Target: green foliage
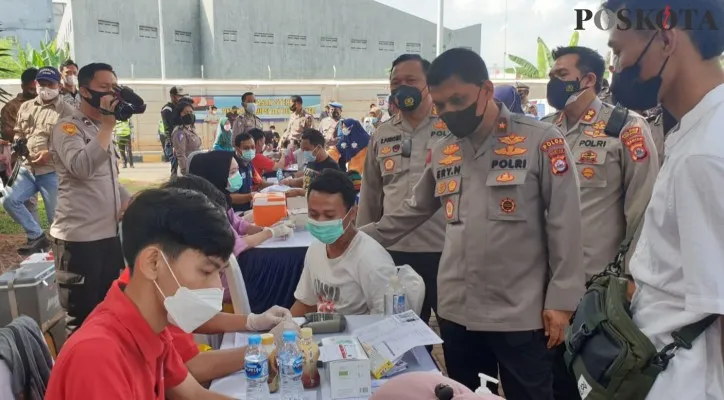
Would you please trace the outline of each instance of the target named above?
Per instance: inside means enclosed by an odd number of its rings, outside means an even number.
[[[22,71],[30,67],[40,68],[46,66],[52,66],[58,68],[60,64],[69,58],[70,50],[67,43],[62,47],[58,47],[55,39],[51,41],[41,41],[39,51],[28,44],[25,49],[18,45],[16,49],[17,53],[16,58],[17,67]]]
[[[508,58],[512,61],[517,64],[515,68],[507,68],[505,72],[511,74],[515,74],[521,78],[534,79],[542,79],[546,78],[549,71],[554,62],[550,48],[547,45],[539,36],[537,39],[537,58],[535,64],[519,56],[509,54]],[[577,46],[579,41],[579,31],[574,31],[569,42],[568,46]]]
[[[3,38],[3,41],[0,41],[0,78],[13,77],[11,76],[14,72],[13,67],[12,57],[10,53],[10,45],[9,40]],[[0,87],[0,104],[3,104],[8,101],[11,95],[6,91]],[[0,32],[4,31],[0,26]],[[8,47],[3,46],[4,44]]]

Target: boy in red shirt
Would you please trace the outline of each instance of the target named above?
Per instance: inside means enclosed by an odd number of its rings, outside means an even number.
[[[53,368],[45,399],[50,400],[102,399],[107,400],[184,398],[203,399],[228,399],[228,397],[205,390],[189,373],[172,343],[173,339],[167,328],[170,322],[189,334],[220,312],[223,294],[219,273],[233,251],[234,239],[225,213],[202,195],[192,191],[167,188],[147,190],[137,195],[124,213],[123,248],[126,259],[131,260],[131,278],[128,284],[114,283],[103,302],[98,305],[82,326],[66,343]]]

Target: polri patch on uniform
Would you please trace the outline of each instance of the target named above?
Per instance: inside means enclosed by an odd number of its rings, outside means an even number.
[[[386,172],[390,172],[394,170],[396,165],[396,163],[394,159],[393,158],[389,158],[385,160],[383,165],[385,173]]]
[[[582,169],[581,174],[582,176],[588,180],[592,179],[595,175],[594,169],[590,167],[586,167]]]
[[[509,214],[513,213],[516,209],[516,204],[514,200],[510,198],[504,198],[500,203],[500,209],[503,213],[508,214]]]
[[[498,119],[497,126],[497,131],[500,132],[506,132],[507,130],[508,123],[507,118],[503,117],[501,117]]]
[[[560,146],[550,149],[547,154],[550,160],[551,166],[551,170],[554,175],[563,175],[569,170],[569,166],[566,153],[564,147]]]
[[[392,152],[392,148],[389,146],[384,146],[380,151],[380,152],[382,155],[386,155]]]
[[[597,162],[597,158],[598,156],[596,152],[591,150],[587,150],[580,154],[579,163],[596,164]]]
[[[591,122],[594,118],[596,115],[596,111],[593,109],[588,109],[585,113],[582,118],[583,121],[587,122]]]
[[[507,171],[496,177],[496,181],[500,183],[507,183],[512,181],[515,180],[515,176]]]
[[[628,150],[633,161],[638,162],[642,161],[648,158],[649,152],[646,146],[644,137],[640,127],[631,127],[620,137],[624,145]]]
[[[520,147],[515,146],[526,141],[526,137],[512,133],[506,136],[498,137],[498,141],[506,145],[504,148],[496,149],[493,151],[498,155],[500,155],[509,157],[521,155],[527,153],[527,149]]]
[[[448,198],[446,202],[445,209],[446,217],[448,220],[453,219],[455,210],[455,205],[452,199]]]
[[[76,134],[78,129],[76,125],[72,123],[64,123],[62,126],[62,130],[68,135],[72,136]]]
[[[541,146],[541,151],[548,153],[551,148],[554,147],[560,147],[564,146],[565,142],[563,138],[555,137],[557,138],[550,139],[545,141]]]

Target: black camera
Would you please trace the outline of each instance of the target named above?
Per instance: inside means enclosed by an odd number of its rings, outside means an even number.
[[[27,139],[22,138],[18,138],[13,142],[11,146],[12,152],[19,156],[20,157],[29,158],[29,150],[27,146]]]
[[[146,110],[146,105],[143,99],[139,96],[130,88],[126,86],[117,86],[115,92],[118,103],[114,111],[115,118],[119,121],[126,121],[130,119],[133,114],[143,114]]]

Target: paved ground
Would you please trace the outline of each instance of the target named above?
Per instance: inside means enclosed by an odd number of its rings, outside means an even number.
[[[167,180],[170,176],[170,163],[150,163],[146,162],[144,163],[135,163],[135,168],[128,168],[124,169],[121,165],[120,174],[120,180],[128,180],[138,182],[159,183]]]

